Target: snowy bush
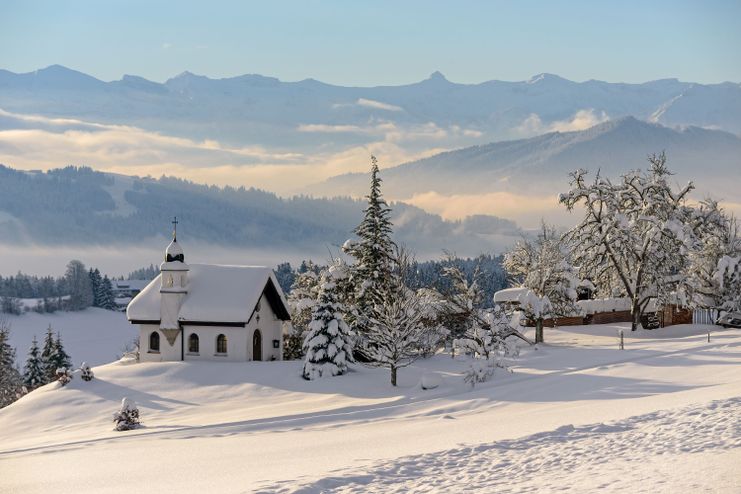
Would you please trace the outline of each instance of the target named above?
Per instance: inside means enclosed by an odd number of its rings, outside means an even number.
[[[456,339],[453,345],[463,353],[470,355],[474,359],[464,375],[464,381],[472,386],[485,381],[492,377],[497,368],[508,370],[508,360],[518,355],[519,349],[513,342],[507,341],[508,337],[517,333],[512,324],[515,319],[498,305],[493,310],[486,312],[469,330],[464,338]]]
[[[84,362],[83,362],[80,368],[81,374],[81,379],[85,381],[90,381],[94,378],[94,374],[89,365],[88,365]]]
[[[65,367],[61,367],[56,369],[55,377],[62,387],[63,386],[67,385],[73,378],[71,370],[70,370]]]
[[[139,411],[135,401],[128,398],[123,398],[122,400],[120,409],[113,414],[113,420],[115,424],[115,431],[124,431],[133,429],[140,426],[140,420]]]

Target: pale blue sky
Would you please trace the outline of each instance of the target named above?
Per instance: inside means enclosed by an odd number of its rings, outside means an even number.
[[[741,81],[741,1],[574,1],[570,2],[500,1],[298,1],[228,2],[212,0],[200,2],[110,1],[91,0],[11,1],[0,3],[0,67],[20,73],[58,63],[110,81],[128,73],[161,82],[185,70],[218,78],[252,72],[275,76],[288,81],[311,77],[332,83],[351,85],[402,84],[424,79],[435,70],[440,70],[452,81],[469,83],[492,79],[524,80],[540,72],[551,72],[573,80],[594,79],[635,82],[671,77],[698,82]]]

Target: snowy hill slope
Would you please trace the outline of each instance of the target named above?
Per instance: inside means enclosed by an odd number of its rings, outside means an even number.
[[[27,357],[27,352],[35,335],[41,346],[47,329],[50,325],[55,333],[60,332],[66,351],[70,355],[75,366],[79,366],[83,361],[92,366],[107,363],[121,356],[126,346],[132,347],[133,339],[139,335],[136,326],[129,324],[124,313],[105,310],[93,307],[77,312],[58,312],[51,314],[41,314],[29,312],[19,316],[2,314],[11,331],[9,344],[17,349],[16,359],[21,368]]]
[[[679,326],[657,331],[628,334],[625,351],[616,350],[615,325],[548,329],[545,347],[525,349],[512,374],[500,373],[493,381],[471,390],[460,379],[466,363],[442,354],[400,372],[401,387],[390,388],[386,371],[358,367],[350,375],[311,382],[300,379],[298,362],[132,364],[115,363],[95,368],[96,379],[87,384],[76,377],[65,389],[50,384],[0,411],[0,470],[7,492],[44,492],[51,488],[81,492],[158,492],[162,490],[238,492],[342,491],[403,492],[415,489],[455,490],[463,484],[472,492],[511,492],[564,485],[581,492],[602,487],[610,492],[663,492],[694,491],[733,492],[740,478],[734,465],[741,457],[739,436],[741,397],[741,332],[714,328],[710,344],[702,326]],[[139,401],[144,427],[127,433],[112,432],[111,414],[124,395]],[[425,392],[417,386],[422,373],[433,370],[442,376],[442,387]],[[32,475],[43,468],[45,476]]]

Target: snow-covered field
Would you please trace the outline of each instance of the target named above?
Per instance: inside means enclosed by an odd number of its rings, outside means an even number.
[[[626,350],[617,350],[616,324],[546,330],[547,345],[524,349],[511,374],[500,372],[492,381],[472,389],[463,384],[461,374],[467,364],[442,354],[401,371],[399,388],[390,387],[386,371],[356,366],[351,374],[307,383],[299,377],[299,362],[110,364],[94,368],[96,379],[88,383],[76,378],[65,388],[50,384],[0,411],[0,492],[325,492],[587,492],[601,489],[611,492],[741,492],[741,331],[705,326],[677,326],[651,332],[626,333]],[[139,402],[144,428],[114,433],[111,415],[124,395]],[[423,372],[439,373],[443,384],[435,390],[423,391],[418,384]]]
[[[2,314],[2,316],[9,325],[11,330],[10,344],[17,349],[17,361],[22,369],[34,335],[36,336],[41,346],[48,327],[51,326],[55,334],[60,333],[66,351],[70,354],[74,365],[78,366],[84,361],[91,365],[98,365],[110,362],[123,354],[125,345],[130,345],[138,334],[137,326],[130,325],[124,313],[105,310],[92,307],[78,312],[67,312],[61,311],[50,314],[40,314],[33,312],[28,312],[18,316]]]

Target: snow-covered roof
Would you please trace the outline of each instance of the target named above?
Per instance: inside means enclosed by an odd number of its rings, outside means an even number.
[[[286,301],[272,269],[266,267],[246,266],[191,264],[187,291],[180,308],[178,320],[182,322],[219,322],[242,323],[248,322],[260,297],[264,292],[273,310],[279,318],[285,320],[289,319]],[[132,300],[127,309],[127,316],[130,321],[160,321],[161,284],[159,275]]]
[[[527,288],[521,287],[517,287],[513,288],[509,288],[497,291],[494,295],[494,303],[507,302],[519,302],[519,297],[526,292],[527,292]]]

